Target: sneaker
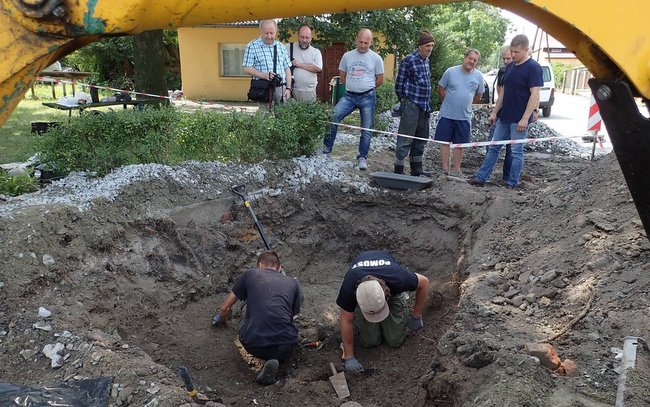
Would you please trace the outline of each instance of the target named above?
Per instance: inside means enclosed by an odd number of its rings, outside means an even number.
[[[485,182],[476,177],[474,177],[472,178],[467,180],[467,181],[470,185],[477,186],[481,186],[485,185]]]
[[[263,385],[273,385],[276,381],[276,375],[278,371],[279,365],[279,361],[275,359],[271,359],[266,361],[258,374],[256,378],[256,383]]]
[[[326,146],[322,146],[322,147],[317,150],[316,150],[315,154],[320,155],[329,155],[332,151],[331,149]]]
[[[467,179],[468,177],[463,174],[462,171],[451,170],[449,174],[450,176],[459,178],[463,179]]]
[[[358,160],[358,166],[359,170],[366,170],[368,167],[366,158],[362,157],[361,156]]]

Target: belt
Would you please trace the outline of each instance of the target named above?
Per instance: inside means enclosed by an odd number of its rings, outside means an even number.
[[[355,92],[347,91],[346,89],[346,93],[350,94],[354,96],[360,96],[371,92],[375,90],[375,88],[372,88],[368,90],[363,92]]]

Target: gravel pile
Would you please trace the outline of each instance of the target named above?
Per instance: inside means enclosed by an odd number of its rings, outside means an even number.
[[[257,164],[188,162],[174,167],[157,164],[134,165],[118,168],[104,178],[94,178],[83,172],[73,173],[37,192],[16,197],[2,197],[0,208],[0,217],[10,216],[13,211],[27,206],[60,204],[73,206],[83,211],[91,207],[95,200],[112,201],[127,187],[133,183],[159,180],[182,185],[194,185],[199,193],[205,193],[207,198],[217,196],[234,185],[241,183],[267,184],[268,173],[274,173],[280,179],[275,189],[261,189],[254,194],[279,194],[283,188],[300,189],[317,179],[327,183],[341,183],[343,189],[352,189],[360,193],[369,193],[376,189],[368,184],[367,178],[355,175],[353,162],[336,160],[324,155],[315,155],[310,157],[301,157],[281,162],[265,162]],[[574,156],[584,156],[584,150],[573,140],[558,140],[526,144],[526,150]],[[474,110],[472,137],[474,141],[485,141],[489,130],[487,125],[488,107],[478,105]],[[396,136],[378,133],[373,136],[371,151],[394,150]],[[537,122],[530,127],[529,136],[535,138],[561,136],[542,122]],[[340,128],[335,144],[358,144],[358,131]],[[392,117],[388,111],[379,115],[389,122],[388,132],[398,132],[399,118]],[[434,136],[439,112],[433,112],[431,118],[431,136]]]

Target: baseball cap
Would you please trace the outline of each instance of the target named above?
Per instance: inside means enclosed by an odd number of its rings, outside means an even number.
[[[370,322],[374,323],[378,323],[384,320],[388,316],[390,311],[386,301],[384,291],[380,284],[376,279],[362,282],[357,288],[356,295],[357,303],[365,319]]]

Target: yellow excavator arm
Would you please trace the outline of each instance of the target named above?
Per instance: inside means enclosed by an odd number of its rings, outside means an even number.
[[[383,0],[367,2],[352,0],[332,0],[324,2],[274,0],[252,0],[231,3],[218,0],[160,0],[155,2],[143,0],[1,0],[3,7],[0,13],[0,48],[6,60],[0,69],[0,124],[4,123],[40,70],[61,57],[103,36],[133,34],[157,28],[171,29],[209,23],[245,21],[256,19],[319,14],[414,5],[450,2],[445,0]],[[647,29],[647,0],[619,0],[615,2],[600,0],[585,2],[558,0],[486,0],[485,2],[511,11],[536,23],[572,50],[597,78],[625,78],[636,94],[650,99],[650,35]]]
[[[447,0],[376,0],[364,2],[356,0],[330,0],[325,2],[286,0],[247,0],[233,3],[213,0],[0,0],[0,52],[5,60],[0,69],[0,126],[5,122],[41,70],[63,56],[104,36],[134,34],[157,28],[171,29],[210,23],[233,22],[295,16],[452,2]],[[554,0],[484,0],[484,2],[513,12],[535,23],[571,49],[595,76],[590,85],[598,103],[620,164],[646,230],[650,236],[650,167],[643,162],[650,157],[650,124],[639,113],[631,96],[642,96],[647,104],[650,99],[650,32],[647,28],[648,0],[600,0],[580,1]]]

